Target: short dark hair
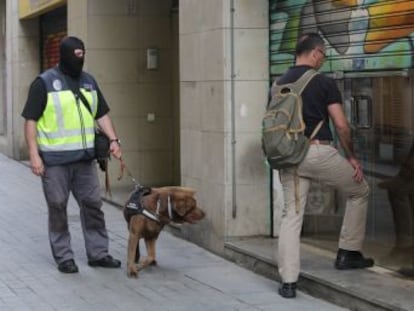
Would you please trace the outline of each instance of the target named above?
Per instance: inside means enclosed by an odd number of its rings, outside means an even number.
[[[325,45],[324,41],[320,35],[316,33],[305,33],[300,36],[297,43],[295,52],[297,56],[299,56],[305,53],[307,53],[311,51],[317,47],[324,47]]]

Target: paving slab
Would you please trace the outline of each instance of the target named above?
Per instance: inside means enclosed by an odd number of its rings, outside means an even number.
[[[175,236],[166,230],[161,233],[157,246],[158,256],[158,265],[150,267],[140,272],[138,280],[126,277],[125,264],[128,231],[120,209],[105,202],[103,208],[105,213],[110,241],[110,253],[122,261],[122,269],[91,268],[87,264],[79,216],[79,209],[72,198],[69,203],[68,214],[75,258],[80,270],[77,274],[62,274],[57,269],[50,252],[47,234],[47,210],[41,187],[40,179],[32,174],[28,166],[0,154],[0,255],[0,310],[15,311],[116,311],[120,310],[217,311],[238,310],[243,311],[276,310],[318,310],[325,311],[347,310],[300,292],[295,300],[282,299],[277,293],[278,283],[241,267],[198,246]]]

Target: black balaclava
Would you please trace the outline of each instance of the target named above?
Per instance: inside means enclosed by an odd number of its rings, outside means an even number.
[[[66,74],[74,78],[79,77],[82,71],[83,66],[84,62],[84,53],[82,57],[76,56],[74,52],[77,49],[81,49],[85,52],[84,44],[79,38],[70,36],[65,38],[61,41],[60,48],[60,55],[59,68]]]

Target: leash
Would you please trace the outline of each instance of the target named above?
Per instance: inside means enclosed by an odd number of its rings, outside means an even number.
[[[134,177],[129,169],[122,158],[122,157],[118,160],[120,160],[120,170],[119,175],[117,179],[119,181],[123,178],[124,172],[125,170],[132,181],[136,189],[142,188],[143,186],[137,182],[137,181]]]
[[[112,194],[110,186],[109,175],[108,171],[109,167],[108,163],[109,161],[108,157],[107,159],[104,159],[105,171],[105,188],[106,194],[108,194],[110,198],[112,198]]]
[[[130,202],[126,205],[127,209],[136,211],[135,213],[143,215],[149,219],[161,224],[160,214],[161,202],[160,197],[157,201],[156,210],[154,213],[145,207],[139,204],[139,202]],[[128,175],[134,184],[136,192],[141,190],[145,188],[145,187],[138,183],[127,166],[121,156],[120,161],[120,170],[118,178],[117,177],[118,181],[122,179],[125,171],[126,171]],[[173,209],[173,205],[170,195],[168,195],[167,200],[167,209],[168,217],[170,221],[174,221]],[[187,213],[191,212],[193,210],[189,210]]]

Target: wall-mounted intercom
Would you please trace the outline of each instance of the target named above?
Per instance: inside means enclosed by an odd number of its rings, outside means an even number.
[[[157,70],[159,66],[159,49],[157,48],[148,48],[147,51],[147,70]]]

